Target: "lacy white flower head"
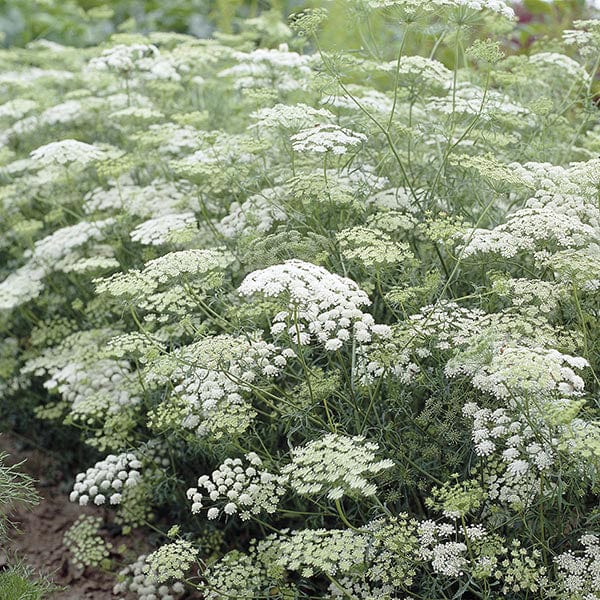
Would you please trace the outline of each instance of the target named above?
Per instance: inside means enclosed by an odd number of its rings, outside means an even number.
[[[444,97],[430,99],[428,108],[444,115],[459,113],[466,115],[477,116],[486,121],[493,119],[497,115],[512,117],[518,117],[522,126],[535,126],[530,110],[514,101],[508,96],[493,90],[487,91],[473,83],[463,82],[457,84],[456,89],[450,89]]]
[[[560,283],[535,279],[499,277],[493,279],[492,290],[507,301],[524,312],[534,315],[540,313],[549,315],[558,309],[559,303],[568,293],[568,288]]]
[[[366,200],[366,206],[371,209],[378,212],[383,211],[398,211],[411,214],[418,212],[418,207],[416,204],[414,194],[420,200],[426,195],[426,191],[422,189],[415,190],[414,193],[408,188],[402,187],[396,188],[388,188],[377,192],[369,196]]]
[[[181,404],[180,422],[185,429],[194,429],[200,437],[211,433],[220,437],[224,432],[241,433],[246,429],[255,414],[251,402],[244,397],[262,378],[270,380],[280,374],[295,353],[290,349],[282,349],[261,340],[259,336],[241,337],[221,335],[207,337],[191,345],[177,350],[170,356],[163,357],[148,366],[147,377],[150,384],[154,378],[159,382],[172,381],[175,399]]]
[[[57,344],[42,351],[36,356],[27,361],[20,371],[22,375],[29,377],[45,377],[52,374],[74,362],[78,362],[82,364],[90,364],[96,361],[99,353],[109,339],[118,333],[108,328],[100,328],[77,331],[60,338]]]
[[[68,254],[73,250],[91,241],[102,241],[106,236],[105,230],[114,225],[115,219],[109,218],[90,222],[83,220],[78,223],[57,230],[49,236],[35,242],[33,250],[24,253],[25,257],[30,257],[34,264],[44,265],[51,270],[54,263]]]
[[[0,282],[0,310],[4,310],[9,311],[33,299],[38,297],[45,287],[43,280],[47,273],[45,268],[29,263],[9,274],[7,278]]]
[[[443,90],[449,89],[452,85],[452,72],[448,69],[439,61],[417,55],[413,56],[402,56],[399,65],[397,61],[393,61],[384,63],[378,67],[381,71],[394,75],[398,72],[400,76],[399,85],[406,87],[426,87],[434,89]]]
[[[391,376],[403,384],[408,386],[417,376],[421,370],[418,364],[419,351],[414,348],[407,341],[410,335],[400,327],[392,326],[390,337],[375,340],[371,343],[360,346],[357,350],[357,358],[355,364],[355,374],[362,383],[368,385],[376,379],[385,375]],[[422,349],[421,358],[425,355],[426,350]]]
[[[223,600],[224,598],[246,600],[258,597],[267,598],[272,588],[272,580],[267,576],[265,566],[260,558],[252,548],[249,554],[245,554],[237,550],[233,550],[229,552],[215,562],[209,564],[202,574],[205,583],[200,583],[199,587],[205,600]]]
[[[600,46],[600,31],[596,18],[582,21],[574,21],[573,25],[577,28],[575,30],[563,30],[562,37],[566,45],[575,45],[583,58],[591,58],[595,56]],[[598,3],[594,1],[588,3],[598,7]]]
[[[342,155],[347,153],[351,148],[360,146],[367,141],[367,136],[363,134],[332,124],[318,124],[313,127],[303,130],[291,137],[292,147],[296,152],[311,152],[319,154],[329,153],[330,152],[335,155]]]
[[[330,576],[343,575],[355,572],[364,566],[369,542],[368,536],[349,529],[304,529],[293,531],[279,537],[272,536],[261,541],[258,545],[258,551],[284,569],[297,572],[303,577],[311,577],[318,573],[324,573]]]
[[[286,44],[282,44],[276,49],[259,48],[248,53],[240,52],[234,52],[233,57],[238,63],[220,72],[218,76],[232,78],[234,87],[238,89],[265,87],[288,91],[296,90],[306,86],[312,76],[312,68],[316,61],[316,57],[306,54],[301,54],[290,51]]]
[[[118,361],[110,359],[103,359],[84,365],[74,361],[63,368],[53,373],[51,378],[44,382],[44,387],[49,390],[58,392],[65,401],[71,405],[72,414],[80,413],[88,416],[100,409],[104,413],[112,413],[117,412],[125,406],[132,406],[138,404],[141,399],[136,393],[134,380],[130,379],[130,364],[126,361]]]
[[[78,568],[83,569],[88,566],[97,567],[101,565],[104,560],[108,559],[111,544],[107,544],[104,540],[98,533],[103,521],[101,517],[95,517],[88,515],[80,515],[75,522],[65,533],[63,539],[63,543],[66,549],[71,553],[73,562]]]
[[[52,126],[74,124],[80,125],[88,119],[90,114],[93,114],[91,110],[92,106],[89,106],[78,100],[69,100],[53,106],[47,109],[40,115],[39,119],[41,124]]]
[[[105,237],[105,230],[114,224],[113,218],[92,222],[82,221],[74,225],[65,227],[56,231],[48,236],[35,242],[32,250],[26,250],[22,255],[30,261],[10,273],[6,279],[0,283],[0,310],[11,310],[39,296],[44,289],[44,278],[55,270],[61,270],[65,265],[59,261],[68,257],[67,263],[71,263],[81,257],[79,248],[91,241],[99,241]]]
[[[458,577],[462,575],[468,564],[467,553],[467,546],[464,542],[446,541],[454,535],[454,525],[447,523],[438,524],[430,520],[420,522],[418,530],[421,558],[430,562],[434,572],[451,577]]]
[[[284,200],[286,188],[282,186],[274,188],[267,188],[249,197],[241,204],[234,202],[229,206],[229,214],[222,219],[216,226],[217,230],[224,236],[230,239],[246,235],[255,235],[257,231],[262,234],[269,232],[276,223],[285,222],[288,218],[287,212],[277,203]]]
[[[217,519],[222,513],[229,516],[238,513],[244,521],[263,512],[274,513],[281,498],[285,491],[282,478],[261,469],[263,463],[256,453],[251,452],[245,455],[245,460],[228,458],[211,476],[205,475],[198,479],[198,488],[190,488],[187,492],[187,496],[192,502],[192,513],[198,513],[204,507],[203,501],[222,504],[222,509],[214,506],[208,509],[207,515],[209,519]],[[199,490],[206,490],[204,494]]]
[[[506,222],[490,230],[476,229],[464,235],[465,245],[462,250],[462,256],[466,258],[475,254],[496,253],[506,258],[512,258],[522,251],[533,253],[542,249],[565,248],[576,248],[598,240],[598,232],[591,226],[584,223],[575,215],[567,215],[545,207],[543,208],[524,208],[514,212],[508,217]]]
[[[407,243],[393,241],[386,233],[378,229],[363,227],[353,227],[340,231],[336,235],[342,254],[345,258],[359,262],[365,267],[379,269],[396,265],[406,265],[414,262],[414,257]]]
[[[504,408],[494,409],[482,408],[473,402],[465,404],[463,408],[463,414],[468,418],[473,419],[472,432],[472,438],[475,445],[475,453],[480,456],[489,456],[499,450],[504,461],[508,463],[512,462],[517,458],[524,458],[539,470],[548,470],[553,464],[556,456],[555,449],[549,447],[543,448],[537,443],[535,433],[530,426],[521,422],[518,417],[513,416]],[[515,475],[519,469],[514,468]]]
[[[363,108],[373,113],[378,113],[389,118],[390,113],[393,105],[393,97],[377,90],[365,86],[354,84],[348,84],[346,91],[342,90],[336,90],[336,94],[328,95],[321,100],[321,104],[328,107],[333,107],[346,111],[352,115],[356,115],[358,110],[357,103]]]
[[[21,119],[29,113],[36,109],[38,107],[38,103],[30,99],[17,98],[6,102],[0,105],[0,118],[4,119],[5,118],[15,120]]]
[[[525,397],[543,399],[559,395],[565,397],[580,395],[584,388],[584,381],[574,370],[589,367],[587,359],[564,354],[552,349],[505,346],[497,343],[492,350],[492,357],[488,363],[482,355],[480,360],[463,361],[460,353],[449,361],[445,369],[446,374],[451,377],[466,373],[472,377],[472,383],[476,388],[494,395],[499,398],[516,397]]]
[[[360,343],[369,342],[374,335],[384,337],[389,335],[389,327],[385,325],[377,325],[370,314],[362,312],[361,307],[371,304],[369,298],[354,281],[329,272],[325,268],[298,260],[289,260],[284,263],[251,273],[244,280],[237,291],[243,296],[251,296],[261,294],[267,297],[281,298],[288,303],[287,309],[275,315],[271,331],[274,336],[285,332],[299,344],[310,344],[314,337],[330,351],[337,350],[353,337]]]
[[[129,177],[123,177],[111,182],[109,189],[96,188],[86,194],[84,208],[85,212],[89,214],[99,211],[119,212],[124,210],[128,214],[143,217],[156,217],[179,212],[191,207],[191,196],[194,189],[179,182],[175,183],[158,179],[145,186],[136,185]]]
[[[63,165],[77,164],[83,166],[102,159],[106,157],[106,152],[93,145],[82,142],[72,139],[66,139],[59,141],[50,143],[33,150],[30,155],[32,159],[46,165],[54,165],[58,164]]]
[[[111,504],[119,504],[121,500],[121,493],[124,487],[137,485],[141,476],[139,470],[143,465],[131,452],[117,455],[108,455],[104,460],[100,461],[83,473],[79,473],[69,498],[71,502],[78,501],[80,505],[85,506],[91,501],[98,505],[106,504],[107,500]]]
[[[161,584],[173,579],[178,580],[184,579],[185,573],[194,563],[198,554],[198,550],[188,540],[178,540],[164,545],[157,550],[151,553],[146,559],[146,564],[143,569],[149,579],[154,582]]]
[[[398,7],[413,11],[420,10],[430,12],[437,11],[443,8],[453,9],[467,8],[475,11],[488,10],[495,12],[504,17],[511,20],[515,19],[515,13],[509,2],[505,0],[367,0],[368,4],[373,8],[387,8]]]
[[[598,600],[600,596],[600,538],[593,534],[585,534],[580,537],[579,542],[584,550],[574,551],[570,550],[555,557],[554,561],[558,570],[557,593],[568,594],[568,598],[581,598],[585,600]]]
[[[212,272],[223,270],[234,258],[227,252],[222,249],[216,249],[198,250],[194,249],[168,253],[160,257],[147,262],[142,271],[132,270],[125,273],[116,274],[108,278],[96,280],[96,292],[101,293],[107,293],[116,297],[131,297],[138,298],[143,297],[150,301],[152,295],[169,283],[187,277],[190,281],[197,280],[201,281]]]
[[[310,442],[304,446],[291,449],[292,461],[281,469],[281,474],[287,476],[289,485],[300,495],[314,495],[327,492],[327,497],[336,501],[345,495],[351,497],[374,496],[378,488],[367,479],[394,466],[394,461],[387,459],[382,460],[377,458],[378,445],[360,436],[351,437],[331,433],[320,439]]]
[[[316,109],[305,104],[300,103],[295,105],[277,104],[275,106],[262,108],[250,114],[250,116],[255,122],[249,127],[261,129],[279,128],[296,131],[314,126],[327,121],[333,121],[335,117],[331,112],[325,109]]]
[[[540,479],[545,476],[546,480],[546,487],[551,486],[548,475],[555,466],[558,454],[559,440],[556,434],[539,416],[534,423],[535,429],[523,420],[521,415],[514,416],[504,408],[493,410],[479,407],[476,403],[467,403],[463,408],[463,414],[468,418],[473,419],[472,434],[475,452],[482,460],[484,465],[483,472],[489,498],[517,509],[529,506],[535,501],[542,489]],[[543,437],[546,441],[542,444],[539,439]]]
[[[585,69],[573,59],[566,55],[554,52],[544,52],[533,54],[528,57],[529,63],[541,70],[547,70],[549,75],[558,75],[562,77],[568,76],[570,80],[585,84],[589,82],[590,76]]]
[[[148,555],[143,554],[138,557],[135,562],[127,566],[119,572],[119,577],[122,581],[114,586],[113,590],[113,594],[117,595],[124,594],[117,600],[124,600],[128,592],[134,593],[137,600],[173,600],[182,596],[185,592],[185,586],[180,580],[169,584],[159,584],[153,576],[153,573],[147,573],[146,571],[150,566],[147,562]]]
[[[156,46],[147,44],[135,44],[129,45],[119,44],[103,51],[101,55],[90,60],[89,65],[90,69],[103,70],[109,70],[121,73],[128,73],[138,68],[141,63],[149,58],[153,59],[159,56],[160,52]]]
[[[183,213],[169,214],[156,217],[140,224],[130,233],[130,237],[134,242],[138,242],[143,245],[153,245],[157,246],[168,243],[173,240],[177,233],[194,228],[197,222],[194,213],[190,212]]]

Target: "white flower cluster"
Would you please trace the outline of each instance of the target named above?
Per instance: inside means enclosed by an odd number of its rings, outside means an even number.
[[[166,122],[161,124],[151,124],[148,129],[140,133],[135,133],[134,137],[144,145],[152,146],[159,154],[169,158],[185,156],[201,147],[204,139],[203,132],[191,126],[180,125],[170,122]]]
[[[540,313],[548,315],[555,311],[558,307],[560,300],[564,298],[567,292],[565,286],[555,282],[536,279],[518,278],[514,279],[510,278],[498,278],[493,282],[492,290],[508,300],[512,305],[533,316]]]
[[[93,222],[81,221],[77,224],[65,227],[34,243],[33,249],[25,252],[24,257],[30,259],[27,263],[12,272],[4,281],[0,282],[0,310],[9,310],[39,296],[45,287],[42,279],[54,271],[65,267],[60,260],[68,257],[71,262],[80,256],[75,251],[91,241],[97,241],[105,237],[105,230],[114,224],[113,218]]]
[[[43,279],[47,273],[44,268],[27,264],[10,274],[4,281],[0,282],[0,310],[10,310],[19,306],[39,296],[44,288]]]
[[[413,349],[407,342],[405,332],[392,325],[390,337],[376,340],[369,344],[362,345],[357,351],[357,359],[355,363],[355,372],[358,379],[365,384],[371,384],[375,379],[385,375],[389,375],[406,385],[413,381],[421,370],[413,353]],[[424,349],[419,353],[422,357],[429,352]]]
[[[325,109],[316,109],[305,104],[300,103],[295,105],[277,104],[275,106],[262,108],[250,114],[250,117],[256,122],[249,127],[261,129],[281,128],[289,130],[300,130],[315,126],[321,123],[334,120],[334,115],[329,111]]]
[[[349,574],[364,565],[369,541],[367,536],[349,529],[306,529],[291,531],[288,535],[272,540],[267,539],[260,542],[257,548],[267,556],[272,556],[272,560],[279,566],[291,571],[295,571],[304,577],[311,577],[318,573],[324,573],[330,576],[343,575]]]
[[[587,359],[563,354],[554,349],[505,346],[497,342],[491,349],[492,355],[488,363],[485,356],[480,356],[480,360],[473,359],[466,361],[460,353],[446,364],[445,372],[448,376],[453,377],[463,374],[469,375],[474,386],[501,399],[510,397],[546,399],[558,396],[566,397],[580,395],[584,388],[584,381],[574,370],[589,367]]]
[[[175,172],[188,179],[197,179],[201,177],[212,177],[214,172],[223,169],[225,164],[230,169],[244,166],[249,167],[257,160],[253,151],[257,144],[250,136],[243,134],[228,134],[222,133],[216,139],[204,133],[196,144],[197,150],[181,159],[172,161],[171,165]]]
[[[72,362],[78,362],[85,365],[89,364],[97,360],[99,351],[109,339],[115,335],[116,331],[106,328],[77,331],[57,340],[55,344],[45,349],[36,356],[28,360],[20,370],[20,374],[26,377],[44,377],[51,376],[59,370],[66,367]]]
[[[463,82],[458,84],[456,89],[449,90],[445,96],[431,98],[429,108],[443,115],[461,114],[479,117],[483,120],[490,120],[495,116],[518,117],[523,126],[535,124],[531,117],[531,113],[527,108],[516,103],[508,97],[494,90],[487,91],[475,84]]]
[[[374,8],[378,8],[401,7],[410,10],[416,10],[435,11],[441,8],[467,8],[475,11],[488,10],[495,12],[504,17],[511,20],[515,19],[515,13],[509,2],[505,0],[368,0],[368,4]]]
[[[105,404],[107,413],[114,412],[125,406],[137,404],[141,399],[133,393],[129,378],[131,367],[127,361],[119,361],[108,359],[104,359],[88,364],[81,364],[75,361],[54,372],[51,378],[44,382],[44,387],[50,391],[57,391],[64,400],[70,403],[74,412],[80,412],[86,414],[95,409],[102,409]]]
[[[582,83],[584,84],[589,82],[590,76],[580,64],[572,58],[564,54],[553,52],[541,52],[529,56],[528,60],[530,64],[541,70],[546,69],[552,74],[563,76],[567,75],[570,81]]]
[[[336,94],[325,97],[320,103],[325,106],[338,108],[353,114],[355,113],[357,106],[357,102],[364,108],[371,112],[378,113],[389,118],[390,113],[393,105],[393,99],[389,95],[371,88],[355,84],[347,84],[347,92],[339,90]]]
[[[467,551],[467,545],[463,542],[459,542],[448,539],[454,537],[455,531],[454,525],[447,523],[436,524],[432,521],[428,520],[420,523],[418,529],[418,533],[420,545],[419,552],[422,559],[430,561],[434,572],[451,577],[458,577],[462,575],[468,564]]]
[[[183,579],[187,570],[191,567],[197,557],[198,551],[190,541],[180,539],[170,543],[162,545],[159,549],[147,556],[144,571],[152,581],[159,583],[164,583],[169,580],[174,579]]]
[[[208,497],[211,502],[220,502],[225,504],[221,509],[214,506],[208,509],[207,516],[210,520],[217,519],[221,514],[232,515],[239,513],[243,520],[247,520],[253,515],[257,515],[263,512],[274,513],[281,497],[284,493],[283,482],[282,478],[261,469],[263,463],[256,453],[252,452],[245,455],[246,466],[241,459],[226,459],[222,465],[209,476],[205,474],[198,479],[198,488],[190,488],[187,492],[187,496],[192,502],[192,513],[198,513],[204,507],[203,502]],[[206,490],[206,496],[198,490]]]
[[[233,549],[208,567],[203,573],[203,577],[206,583],[199,586],[205,600],[222,600],[226,598],[244,600],[251,600],[257,597],[268,597],[270,585],[265,572],[265,568],[259,561],[257,555],[248,555]]]
[[[107,156],[105,152],[94,145],[85,143],[72,139],[67,139],[49,143],[32,151],[30,155],[33,160],[45,165],[53,165],[57,164],[64,165],[77,164],[83,166],[96,161],[101,160]]]
[[[583,550],[576,553],[571,550],[556,556],[554,560],[557,567],[559,591],[566,594],[570,597],[585,600],[600,600],[600,539],[597,535],[585,534],[579,538],[579,543],[583,546]]]
[[[366,199],[366,206],[372,210],[378,212],[397,211],[410,214],[418,211],[413,194],[409,188],[403,187],[396,187],[394,188],[387,188],[372,194]],[[417,189],[415,194],[419,199],[426,195],[426,191],[422,189]]]
[[[103,71],[112,71],[130,77],[134,71],[147,78],[152,79],[179,81],[181,77],[172,61],[163,57],[157,47],[151,44],[118,44],[103,51],[101,55],[90,60],[88,69]]]
[[[289,260],[282,264],[255,271],[247,276],[237,290],[243,296],[251,296],[261,294],[267,297],[281,298],[288,301],[287,309],[275,315],[271,331],[273,335],[279,335],[285,331],[296,343],[304,345],[310,344],[314,337],[330,351],[338,350],[353,337],[360,343],[370,342],[373,336],[389,336],[389,326],[376,324],[372,316],[361,311],[360,307],[370,305],[370,300],[354,281],[329,272],[325,268],[298,260]]]
[[[76,254],[72,254],[65,257],[56,263],[56,270],[66,273],[87,274],[97,274],[108,271],[114,271],[120,267],[119,262],[112,255],[103,256],[101,255],[89,257],[81,257]],[[101,249],[97,247],[92,250],[105,251],[110,254],[113,250],[111,246],[104,245]]]
[[[377,458],[378,445],[360,436],[349,437],[344,435],[331,433],[320,439],[310,442],[304,446],[291,449],[292,461],[281,469],[281,474],[287,477],[288,484],[300,495],[313,495],[327,492],[327,497],[336,501],[345,495],[350,497],[373,496],[377,490],[376,485],[369,482],[368,478],[394,466],[394,461],[387,459],[382,460]]]
[[[447,90],[452,84],[452,72],[445,67],[442,63],[434,59],[416,55],[412,56],[402,56],[399,65],[397,61],[393,61],[384,63],[378,67],[381,71],[395,75],[397,71],[400,76],[399,85],[407,87],[426,86],[436,89]]]
[[[253,412],[251,405],[243,396],[262,378],[270,379],[279,375],[286,366],[289,359],[295,356],[292,350],[279,348],[262,340],[258,337],[251,338],[223,335],[209,337],[175,352],[173,356],[175,363],[169,376],[174,386],[173,394],[184,403],[182,426],[188,429],[195,429],[198,435],[203,436],[209,433],[243,431],[247,428]]]
[[[145,186],[136,185],[127,177],[123,177],[118,180],[112,182],[112,187],[106,189],[96,188],[86,194],[85,199],[84,209],[87,214],[105,211],[115,212],[124,211],[128,214],[143,217],[155,217],[176,212],[180,209],[190,208],[190,188],[183,185],[157,179]]]
[[[599,242],[600,212],[597,205],[596,192],[599,183],[597,158],[586,162],[574,163],[567,167],[557,166],[547,163],[512,163],[508,166],[529,187],[536,190],[535,195],[529,198],[522,209],[512,212],[504,223],[491,230],[476,230],[465,235],[466,244],[463,250],[463,256],[470,256],[476,253],[494,252],[511,259],[520,251],[534,253],[534,257],[551,264],[551,256],[562,249],[579,249]]]
[[[117,455],[109,455],[103,460],[98,462],[84,473],[79,473],[69,498],[71,502],[78,501],[80,505],[85,506],[91,500],[97,505],[103,505],[108,498],[110,504],[119,504],[121,500],[121,493],[124,487],[137,485],[141,476],[139,470],[143,465],[131,452]]]
[[[345,258],[359,262],[365,267],[379,269],[410,262],[414,258],[407,243],[393,241],[385,232],[378,229],[365,227],[351,227],[343,230],[336,234],[342,254]]]
[[[24,255],[32,260],[35,265],[43,265],[51,269],[53,265],[53,263],[64,257],[75,249],[80,247],[91,241],[101,241],[105,236],[105,230],[111,227],[115,223],[115,219],[109,218],[104,220],[92,221],[90,222],[83,220],[76,224],[59,229],[50,235],[34,243],[34,249],[30,252],[25,252]]]
[[[233,57],[238,63],[221,71],[218,76],[231,78],[236,89],[269,87],[289,91],[300,89],[308,83],[313,75],[312,67],[315,63],[315,57],[290,51],[286,44],[282,44],[276,49],[259,48],[248,53],[240,52],[234,52]]]
[[[563,214],[544,208],[524,208],[510,214],[506,222],[491,230],[478,229],[464,235],[466,244],[462,250],[462,256],[466,258],[475,254],[488,253],[497,253],[506,258],[512,258],[522,251],[533,253],[555,245],[562,248],[574,248],[581,247],[592,241],[597,241],[597,231],[592,227],[582,222],[577,216]]]
[[[339,126],[334,124],[318,124],[313,127],[305,129],[296,134],[291,136],[292,148],[298,152],[313,152],[319,154],[328,153],[330,152],[335,155],[342,155],[348,152],[349,149],[361,145],[367,141],[367,136],[363,134]]]
[[[476,454],[490,464],[490,470],[485,476],[489,498],[518,508],[530,505],[540,493],[540,476],[548,472],[555,464],[559,440],[542,421],[538,419],[536,430],[521,417],[514,417],[505,409],[501,408],[494,410],[479,407],[476,403],[467,403],[463,408],[463,414],[473,420],[472,435]],[[540,443],[540,431],[545,431],[544,442]]]
[[[277,187],[264,189],[259,193],[249,197],[241,204],[235,201],[230,205],[229,212],[216,226],[217,230],[225,237],[230,239],[247,235],[262,234],[268,233],[276,223],[281,223],[287,220],[288,216],[284,209],[278,205],[277,201],[282,199],[286,188]]]
[[[152,574],[146,574],[147,565],[147,556],[144,554],[138,557],[135,562],[129,565],[120,571],[118,575],[122,581],[114,586],[113,591],[113,595],[121,595],[118,600],[125,600],[125,596],[128,592],[136,594],[137,600],[175,600],[183,595],[185,591],[185,587],[182,582],[177,581],[169,585],[165,584],[158,584]]]
[[[86,117],[89,118],[89,113],[87,109],[93,108],[90,106],[85,106],[84,103],[78,100],[69,100],[51,107],[47,109],[40,115],[39,120],[40,124],[48,125],[52,126],[70,124],[80,124]]]
[[[155,217],[140,224],[133,229],[130,233],[130,237],[134,242],[138,242],[143,245],[154,245],[158,246],[167,243],[173,239],[173,235],[177,233],[191,228],[196,225],[196,218],[193,212],[187,212],[183,213],[168,214]]]
[[[133,270],[123,273],[119,273],[104,279],[95,280],[97,292],[109,294],[116,297],[135,297],[144,298],[147,305],[152,306],[152,295],[156,294],[168,283],[176,283],[180,279],[187,278],[191,281],[196,280],[201,280],[210,272],[223,270],[232,260],[232,256],[223,249],[216,249],[198,250],[195,249],[171,252],[145,263],[143,271]]]
[[[101,565],[104,560],[108,559],[110,549],[112,548],[111,544],[107,544],[104,540],[98,533],[103,521],[101,517],[95,517],[88,515],[80,515],[77,519],[65,533],[63,537],[63,545],[68,549],[72,556],[72,560],[76,567],[83,569],[88,566],[97,567]]]
[[[18,99],[10,100],[0,105],[0,118],[4,119],[6,118],[14,120],[17,120],[22,118],[34,110],[38,107],[38,103],[30,99],[16,98]]]

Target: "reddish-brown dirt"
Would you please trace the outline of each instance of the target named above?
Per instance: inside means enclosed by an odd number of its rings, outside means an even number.
[[[17,507],[11,514],[11,520],[21,532],[11,532],[11,540],[5,554],[0,549],[0,563],[6,562],[6,555],[16,553],[30,566],[47,574],[52,581],[65,589],[54,593],[51,600],[109,600],[113,598],[112,589],[115,583],[114,573],[88,568],[83,571],[73,566],[68,549],[63,546],[63,535],[81,513],[100,515],[99,511],[92,508],[85,509],[68,501],[68,485],[63,474],[55,466],[55,462],[48,454],[36,449],[23,449],[23,445],[11,434],[1,434],[0,439],[0,450],[9,453],[9,463],[13,464],[25,460],[20,469],[35,478],[37,490],[42,498],[41,502],[32,508]],[[133,545],[142,552],[143,539],[110,535],[107,530],[103,535],[116,549],[124,542],[129,548]],[[124,557],[114,554],[112,563],[118,565]]]

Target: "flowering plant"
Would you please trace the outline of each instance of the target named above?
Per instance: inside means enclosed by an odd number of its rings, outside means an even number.
[[[137,598],[177,598],[194,586],[208,599],[459,599],[598,598],[598,503],[600,466],[600,207],[600,132],[592,87],[600,61],[600,29],[594,20],[575,22],[561,39],[540,41],[523,54],[510,45],[516,24],[511,3],[503,0],[346,0],[299,12],[283,23],[270,12],[240,24],[240,31],[201,39],[175,33],[117,34],[85,51],[50,43],[0,52],[0,276],[0,403],[11,416],[23,407],[58,431],[72,429],[99,455],[75,474],[69,499],[114,520],[123,530],[150,525],[160,533],[157,548],[122,566],[114,594],[137,594]],[[106,558],[96,519],[86,518],[65,539],[95,564]],[[327,34],[328,21],[344,18],[348,42],[333,49]]]

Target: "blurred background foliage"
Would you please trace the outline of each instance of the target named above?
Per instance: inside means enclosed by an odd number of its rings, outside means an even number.
[[[284,18],[304,8],[326,6],[334,18],[329,19],[329,27],[323,34],[324,44],[331,47],[360,47],[364,38],[360,29],[348,26],[353,20],[348,18],[347,11],[360,5],[360,1],[338,0],[168,0],[50,0],[0,0],[0,41],[4,47],[22,46],[41,38],[68,45],[88,46],[100,43],[116,32],[130,32],[169,31],[207,37],[216,29],[226,33],[235,33],[239,31],[244,19],[269,16],[275,21],[282,22],[275,16]],[[523,0],[514,4],[519,18],[514,37],[515,51],[526,51],[533,43],[560,37],[561,32],[574,20],[588,17],[590,13],[590,0]],[[363,22],[359,27],[364,26],[381,34],[382,48],[395,32],[383,29],[381,23]]]

